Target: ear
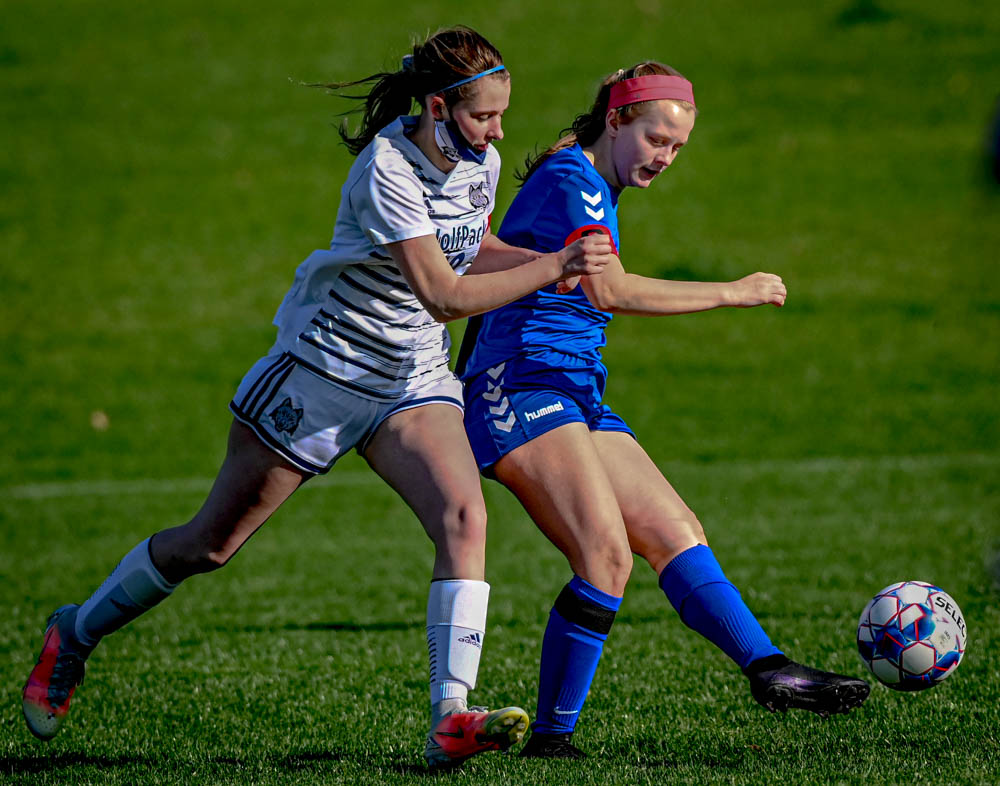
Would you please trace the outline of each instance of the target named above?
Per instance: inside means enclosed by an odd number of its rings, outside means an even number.
[[[619,132],[620,126],[620,117],[618,111],[614,109],[609,109],[605,118],[605,131],[610,138],[615,138]]]
[[[447,120],[447,107],[443,98],[439,93],[430,97],[427,105],[433,120]]]

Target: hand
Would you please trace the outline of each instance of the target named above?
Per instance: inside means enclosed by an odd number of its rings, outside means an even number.
[[[557,255],[561,265],[561,279],[570,279],[576,277],[578,282],[580,275],[594,275],[600,273],[613,257],[614,249],[610,238],[606,234],[599,233],[583,237],[560,250]]]
[[[781,277],[770,273],[757,272],[731,283],[731,306],[745,308],[768,304],[780,307],[784,304],[787,294],[786,288],[782,281]]]
[[[566,294],[572,291],[580,283],[581,277],[579,274],[563,280],[559,281],[556,286],[556,294]]]

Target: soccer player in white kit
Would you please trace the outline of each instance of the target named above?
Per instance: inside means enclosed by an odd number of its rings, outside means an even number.
[[[370,84],[358,134],[340,133],[357,158],[344,185],[330,249],[314,252],[300,266],[274,320],[279,330],[275,346],[243,379],[230,405],[233,415],[227,454],[206,503],[187,524],[160,531],[133,548],[85,603],[61,606],[48,619],[43,649],[23,691],[23,709],[30,731],[45,741],[58,733],[76,686],[82,681],[85,661],[100,640],[165,599],[183,579],[220,568],[306,479],[329,470],[340,456],[354,447],[416,513],[436,548],[427,611],[427,639],[430,661],[431,724],[424,755],[432,766],[458,762],[481,751],[507,748],[522,738],[529,719],[519,707],[490,711],[467,706],[468,691],[475,686],[484,634],[489,586],[484,580],[486,514],[477,469],[464,429],[461,385],[449,368],[449,337],[443,323],[486,311],[561,279],[600,272],[612,256],[606,237],[588,237],[551,255],[515,248],[500,242],[489,229],[501,161],[491,143],[502,138],[501,118],[509,102],[510,80],[499,52],[477,32],[458,26],[439,32],[414,47],[399,70],[329,87]],[[407,116],[415,99],[422,106],[419,116]]]

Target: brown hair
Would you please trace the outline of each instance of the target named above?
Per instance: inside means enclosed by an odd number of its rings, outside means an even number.
[[[526,158],[523,171],[515,171],[515,177],[522,185],[548,157],[577,143],[584,147],[594,144],[604,132],[612,84],[639,76],[658,75],[684,76],[668,65],[653,61],[644,61],[628,69],[622,69],[608,76],[601,82],[595,102],[588,112],[576,116],[571,127],[562,130],[559,140],[539,154],[530,155]],[[640,102],[623,106],[616,110],[622,124],[628,124],[641,114],[649,102]],[[683,105],[694,109],[693,105],[685,101],[678,101]]]
[[[421,103],[426,95],[440,92],[449,109],[462,100],[476,95],[477,86],[475,82],[444,90],[453,83],[503,64],[501,53],[480,34],[464,25],[440,30],[421,43],[414,43],[411,54],[404,57],[400,70],[393,72],[380,72],[355,81],[309,85],[325,88],[344,98],[362,102],[358,107],[342,114],[362,113],[360,127],[354,134],[348,130],[346,117],[338,131],[346,147],[356,156],[368,145],[381,129],[388,125],[400,115],[408,114],[414,101]],[[341,92],[346,88],[371,83],[371,89],[365,95],[352,95]],[[509,72],[503,70],[489,76],[509,80]]]

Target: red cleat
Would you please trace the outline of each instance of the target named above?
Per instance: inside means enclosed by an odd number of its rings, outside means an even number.
[[[511,707],[490,711],[482,707],[473,707],[466,710],[452,713],[441,719],[428,735],[424,756],[431,767],[456,765],[479,753],[496,750],[504,751],[522,739],[528,727],[529,720],[525,711],[517,707]]]
[[[43,646],[37,662],[29,677],[22,694],[22,708],[29,730],[41,740],[48,741],[56,735],[69,710],[70,700],[77,685],[83,682],[86,656],[66,645],[67,637],[65,633],[75,621],[78,605],[68,605],[57,609],[48,619]]]

